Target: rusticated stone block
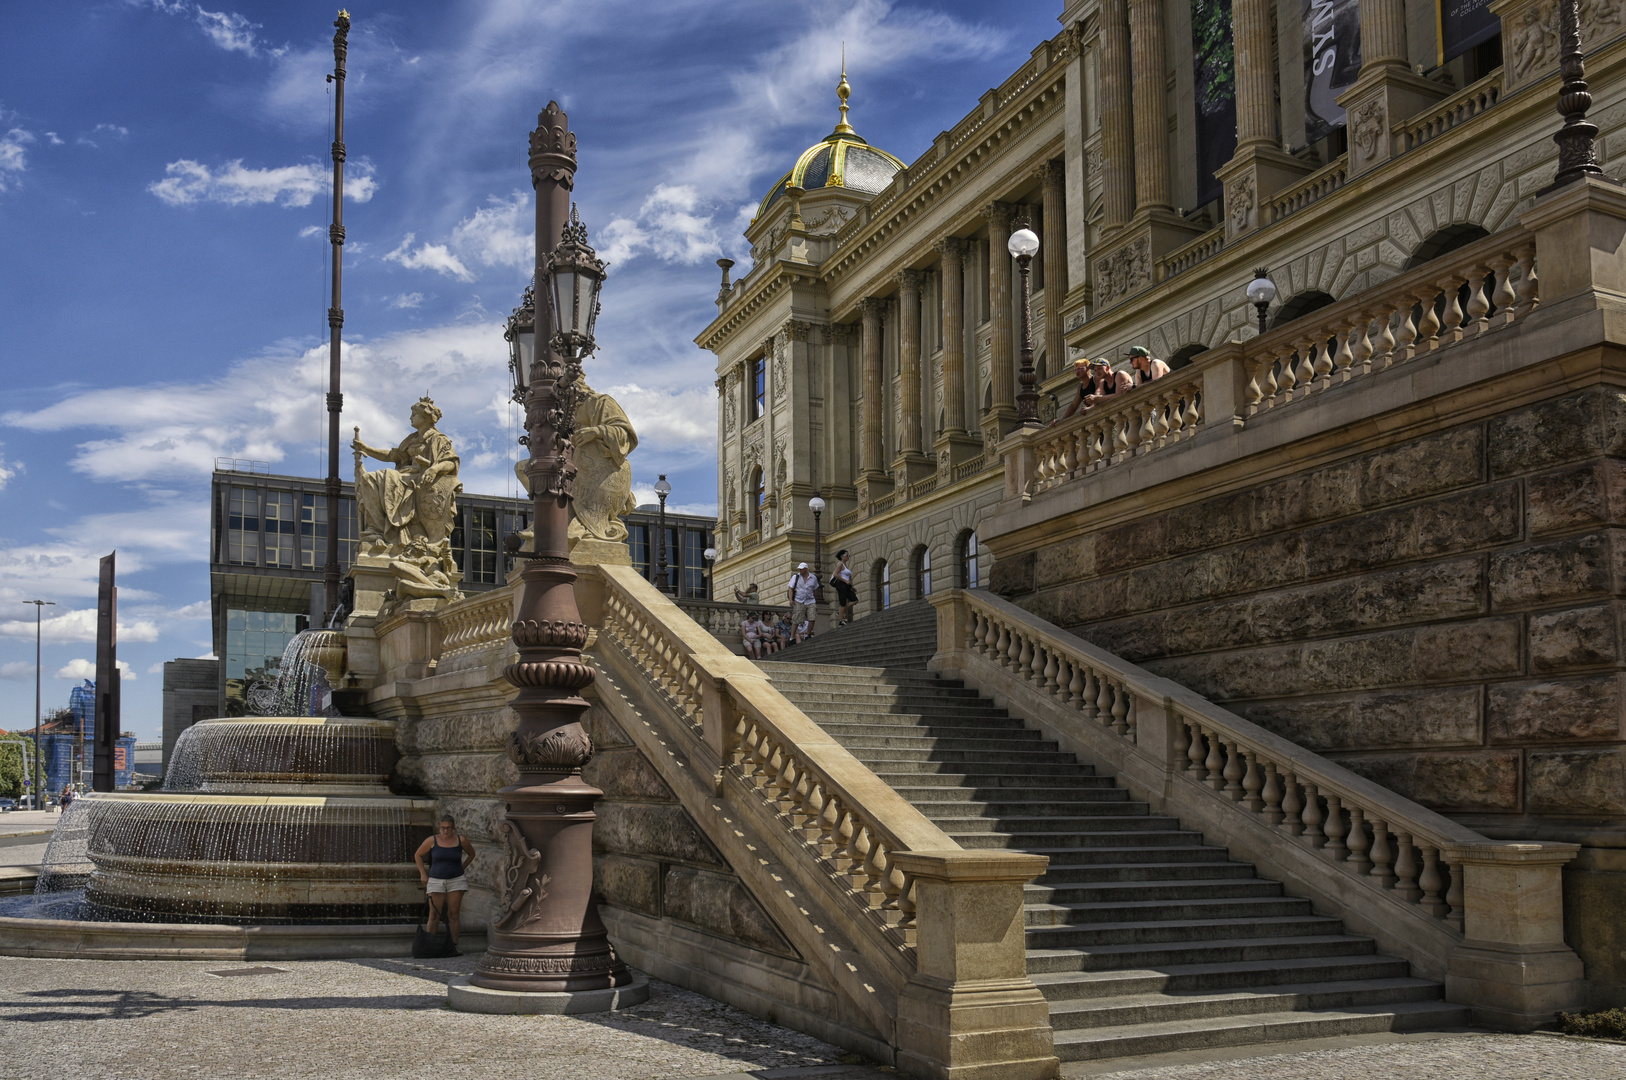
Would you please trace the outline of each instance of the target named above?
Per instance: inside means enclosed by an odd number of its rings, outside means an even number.
[[[1304,533],[1289,533],[1225,549],[1200,558],[1208,571],[1208,595],[1221,596],[1300,584],[1308,576],[1309,544]],[[1152,567],[1136,573],[1151,578],[1163,567]],[[1155,595],[1155,589],[1144,589],[1145,595]]]
[[[792,949],[766,914],[740,882],[735,878],[686,867],[669,867],[664,880],[663,910],[667,917],[690,924],[706,931],[758,948],[784,955],[796,955]]]
[[[1156,610],[1198,601],[1214,593],[1210,566],[1215,556],[1201,555],[1166,561],[1157,565],[1134,570],[1128,576],[1125,588],[1127,607],[1135,611]]]
[[[1244,492],[1223,496],[1173,510],[1166,515],[1165,541],[1166,547],[1165,555],[1176,556],[1246,540],[1253,535],[1252,509],[1254,501],[1253,492]]]
[[[434,795],[457,794],[489,794],[518,781],[518,770],[504,754],[493,752],[456,754],[439,754],[402,759],[397,770],[403,780],[417,785],[419,789]]]
[[[1509,751],[1435,752],[1417,754],[1340,756],[1339,763],[1354,772],[1424,805],[1439,810],[1469,811],[1514,810],[1518,809],[1519,752]]]
[[[594,835],[595,849],[608,853],[654,856],[665,860],[724,866],[724,862],[684,809],[675,804],[628,803],[604,799],[598,806]]]
[[[1416,632],[1413,670],[1420,681],[1457,680],[1467,677],[1491,677],[1521,673],[1522,627],[1518,618],[1494,618],[1421,627]]]
[[[430,716],[399,723],[397,739],[403,753],[425,754],[486,749],[501,751],[516,722],[516,716],[507,708],[446,716]]]
[[[1088,534],[1046,546],[1035,553],[1035,586],[1039,588],[1073,581],[1094,575],[1096,571],[1094,555],[1096,539],[1095,534]]]
[[[1120,615],[1128,610],[1127,593],[1128,578],[1125,574],[1074,583],[1048,592],[1042,600],[1035,596],[1031,607],[1029,599],[1023,599],[1023,606],[1051,622],[1064,627],[1070,627]],[[1045,615],[1046,607],[1051,613]]]
[[[1535,475],[1526,479],[1526,510],[1531,537],[1540,537],[1608,523],[1610,517],[1603,465],[1595,462]]]
[[[1357,486],[1358,503],[1365,509],[1421,497],[1480,482],[1484,473],[1483,430],[1476,425],[1445,432],[1375,453],[1362,460]]]
[[[1145,518],[1104,530],[1098,536],[1094,559],[1099,573],[1108,573],[1160,559],[1167,551],[1167,514]]]
[[[596,749],[609,749],[630,746],[632,742],[601,703],[594,701],[591,708],[583,715],[582,722],[584,729],[592,740]]]
[[[659,917],[661,908],[660,899],[661,868],[659,863],[647,860],[613,855],[606,855],[594,859],[595,887],[604,900],[612,905]]]
[[[1626,413],[1626,394],[1611,388],[1600,388],[1542,402],[1520,411],[1491,419],[1489,429],[1489,465],[1491,477],[1509,476],[1605,454],[1620,455],[1623,438],[1622,416]]]
[[[1530,751],[1528,755],[1526,780],[1527,808],[1531,813],[1610,815],[1626,814],[1626,746],[1595,749]]]
[[[1351,627],[1372,627],[1439,618],[1483,613],[1487,607],[1485,588],[1484,556],[1474,556],[1366,576],[1353,583],[1351,601],[1354,611]],[[1333,596],[1305,598],[1325,604]]]
[[[1416,539],[1413,552],[1418,555],[1449,554],[1518,541],[1521,537],[1520,503],[1518,487],[1514,484],[1505,484],[1475,490],[1421,504],[1416,509]]]
[[[1558,681],[1526,682],[1491,685],[1488,694],[1488,726],[1491,742],[1518,745],[1558,740],[1591,741],[1621,738],[1622,733],[1621,716],[1622,698],[1619,674],[1611,673],[1587,678]]]
[[[596,753],[583,772],[583,779],[603,790],[607,798],[625,799],[675,801],[671,790],[659,774],[636,748],[624,747]]]
[[[1548,672],[1615,662],[1619,656],[1616,612],[1613,605],[1606,604],[1529,616],[1529,647],[1532,672]]]
[[[1253,491],[1253,532],[1257,535],[1266,535],[1346,515],[1357,506],[1357,493],[1360,468],[1356,462],[1344,462],[1311,473],[1292,476],[1261,486]]]
[[[443,813],[451,814],[454,818],[458,831],[469,836],[477,841],[494,842],[497,835],[496,826],[504,815],[505,808],[501,796],[493,797],[453,797],[437,800],[436,817]]]
[[[1494,554],[1490,559],[1489,578],[1492,603],[1499,608],[1519,607],[1608,594],[1611,580],[1611,545],[1607,533],[1590,534],[1540,543]]]
[[[1426,690],[1384,692],[1325,699],[1298,700],[1244,705],[1239,711],[1251,721],[1306,748],[1317,752],[1431,747],[1476,746],[1482,745],[1481,690],[1476,686]]]
[[[995,593],[1002,596],[1022,595],[1035,589],[1035,569],[1036,557],[1033,551],[1008,559],[996,560],[989,573],[989,587]]]

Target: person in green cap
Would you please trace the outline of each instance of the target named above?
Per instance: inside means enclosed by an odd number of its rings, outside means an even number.
[[[1154,358],[1146,347],[1136,346],[1130,349],[1129,356],[1134,373],[1134,384],[1138,386],[1162,377],[1170,372],[1170,368],[1163,360]]]

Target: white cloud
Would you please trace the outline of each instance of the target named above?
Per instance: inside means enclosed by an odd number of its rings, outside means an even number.
[[[310,225],[303,228],[299,231],[298,236],[303,239],[324,234],[325,230],[320,226],[314,225]]]
[[[44,133],[50,145],[57,146],[65,145],[64,140],[61,139],[56,132],[48,131]]]
[[[667,262],[690,264],[721,254],[722,246],[716,222],[710,213],[706,213],[697,188],[688,184],[673,185],[663,184],[657,186],[643,202],[636,219],[620,218],[611,221],[604,229],[605,257],[612,262],[625,261],[646,250]]]
[[[13,127],[0,136],[0,193],[7,191],[17,183],[19,175],[27,170],[27,162],[26,147],[36,140],[31,132],[19,127]]]
[[[257,51],[255,32],[261,25],[251,22],[241,14],[208,11],[199,6],[195,10],[196,20],[203,31],[216,45],[227,51],[240,51],[254,56]]]
[[[152,664],[146,669],[146,673],[150,675],[162,675],[163,671],[163,662],[159,661]]]
[[[716,415],[715,394],[711,387],[674,390],[646,387],[636,383],[594,387],[611,396],[621,405],[639,436],[640,442],[677,450],[692,450],[698,453],[715,455],[716,433]]]
[[[465,282],[475,281],[474,276],[459,258],[443,244],[423,244],[415,251],[409,250],[415,238],[415,233],[407,233],[401,244],[393,251],[383,256],[384,260],[395,262],[408,269],[429,269]]]
[[[96,677],[96,665],[94,661],[82,658],[75,658],[56,672],[55,678],[75,681],[83,679],[94,681]],[[127,661],[116,661],[116,667],[124,681],[134,681],[137,677]]]
[[[94,642],[96,638],[97,611],[94,607],[67,611],[59,615],[45,617],[40,624],[40,635],[44,641],[54,643],[81,642]],[[121,621],[116,629],[118,642],[136,641],[149,642],[158,640],[157,624],[147,619],[137,619],[128,625]],[[35,620],[31,619],[11,619],[0,622],[0,636],[32,640],[36,632]]]
[[[304,207],[330,191],[331,175],[325,167],[314,162],[273,168],[245,168],[240,158],[213,169],[192,159],[181,159],[166,165],[166,178],[149,184],[147,190],[172,207],[217,201],[228,205],[275,203],[285,207]],[[346,177],[346,199],[360,203],[369,201],[378,188],[371,165],[362,160],[356,162]]]
[[[168,613],[168,617],[174,619],[206,619],[211,617],[212,609],[210,601],[206,600],[199,600]]]
[[[14,461],[8,461],[4,456],[0,454],[0,490],[4,490],[8,483],[22,468],[22,463]]]
[[[19,680],[32,679],[35,672],[35,664],[31,661],[17,661],[0,664],[0,680]]]
[[[421,305],[424,298],[422,293],[416,292],[400,294],[390,303],[390,307],[397,309],[412,309],[417,308]]]
[[[506,200],[499,196],[488,197],[488,204],[453,228],[449,245],[464,258],[482,265],[506,267],[529,270],[534,264],[534,215],[530,192],[517,188]]]

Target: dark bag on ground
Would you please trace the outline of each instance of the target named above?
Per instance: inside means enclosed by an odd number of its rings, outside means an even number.
[[[433,897],[427,899],[425,918],[417,925],[412,948],[412,957],[420,959],[443,958],[459,955],[456,945],[451,941],[449,925],[447,924],[444,907],[436,908]],[[439,911],[440,919],[440,930],[432,934],[426,928],[428,912],[432,907]]]

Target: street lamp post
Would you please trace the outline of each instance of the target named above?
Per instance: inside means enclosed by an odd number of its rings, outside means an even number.
[[[664,474],[660,474],[654,488],[659,500],[658,564],[654,584],[662,592],[670,592],[670,581],[668,571],[667,535],[665,519],[665,502],[672,489]]]
[[[44,606],[55,606],[55,602],[36,599],[22,601],[36,606],[36,715],[34,748],[35,774],[30,808],[35,810],[42,809],[42,793],[43,789],[41,755],[40,751],[42,735],[41,726],[42,720],[41,697],[41,657],[42,611]]]
[[[495,828],[503,862],[498,874],[502,895],[489,931],[488,949],[468,983],[479,989],[553,994],[601,990],[627,985],[633,977],[611,946],[593,899],[592,835],[595,804],[603,794],[580,776],[594,749],[580,721],[589,705],[578,693],[593,682],[595,671],[581,657],[589,632],[577,608],[567,534],[575,471],[572,440],[582,357],[594,350],[593,329],[606,265],[597,258],[570,201],[576,167],[576,139],[559,104],[550,101],[530,137],[529,165],[536,194],[536,289],[544,300],[536,302],[528,330],[516,315],[509,328],[518,390],[524,392],[529,487],[533,500],[533,552],[526,553],[512,638],[519,653],[504,675],[519,690],[510,705],[519,720],[505,747],[519,774],[517,782],[501,789],[506,811]],[[454,985],[453,1006],[461,1000]]]
[[[816,582],[815,591],[816,605],[824,603],[823,590],[821,515],[826,505],[817,489],[808,504],[814,518],[814,557],[813,566]]]
[[[707,547],[703,553],[706,564],[706,599],[709,601],[713,599],[712,567],[716,558],[717,552],[715,547]]]
[[[1248,301],[1254,305],[1257,311],[1258,327],[1260,335],[1267,333],[1267,311],[1277,295],[1277,286],[1268,276],[1268,268],[1260,267],[1255,270],[1255,278],[1248,286],[1246,292]]]
[[[1017,396],[1018,416],[1023,426],[1039,427],[1037,379],[1033,363],[1033,350],[1031,328],[1031,263],[1040,246],[1039,237],[1025,225],[1011,234],[1008,244],[1009,253],[1017,259],[1019,265],[1021,288],[1021,362],[1019,380],[1021,388]]]

